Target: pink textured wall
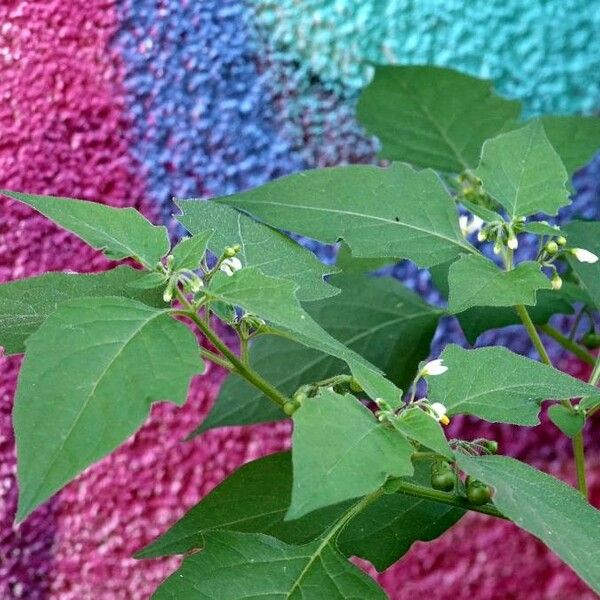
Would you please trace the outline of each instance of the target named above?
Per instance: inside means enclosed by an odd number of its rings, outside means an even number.
[[[19,359],[0,358],[0,598],[103,599],[144,599],[178,560],[138,562],[129,558],[133,551],[162,531],[240,463],[286,446],[290,428],[285,424],[212,432],[191,443],[179,443],[205,413],[224,373],[213,368],[203,380],[195,382],[188,405],[181,410],[167,405],[156,407],[146,427],[119,451],[92,468],[19,528],[12,527],[16,498],[10,411]],[[113,2],[108,0],[8,1],[0,5],[0,84],[0,186],[8,188],[102,200],[115,206],[134,205],[150,213],[144,190],[144,175],[128,152],[128,121],[122,98],[122,72],[119,57],[110,50],[110,41],[117,27]],[[471,517],[432,545],[422,544],[381,579],[393,600],[430,597],[442,600],[482,599],[575,600],[593,598],[575,576],[533,539],[511,526],[481,517]],[[53,270],[94,271],[107,265],[97,254],[22,206],[0,199],[0,279],[4,281]],[[549,445],[558,437],[547,424],[532,435],[523,429],[501,429],[504,448],[567,476],[568,447],[562,442],[557,453]],[[600,502],[599,468],[593,478],[594,500]],[[455,427],[455,432],[472,429],[469,424]]]

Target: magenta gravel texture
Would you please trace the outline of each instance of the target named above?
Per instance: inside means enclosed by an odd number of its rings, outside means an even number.
[[[289,445],[289,425],[284,424],[211,432],[189,444],[180,441],[206,413],[224,374],[216,367],[194,382],[188,403],[182,410],[169,405],[156,406],[146,426],[118,451],[89,470],[19,527],[12,526],[16,503],[14,446],[10,415],[19,359],[1,357],[0,362],[0,599],[112,600],[146,599],[161,579],[177,566],[177,559],[138,562],[130,558],[131,553],[157,535],[240,464]],[[0,187],[101,200],[115,206],[136,206],[152,216],[139,166],[129,153],[131,126],[123,100],[123,68],[110,43],[117,30],[115,2],[107,0],[40,1],[8,0],[0,4]],[[420,544],[398,565],[379,577],[392,599],[487,600],[587,600],[595,597],[574,575],[536,541],[507,524],[480,517],[470,517],[433,544]],[[96,271],[108,266],[104,259],[23,206],[1,199],[0,204],[0,281],[6,281],[51,270]],[[568,478],[569,449],[547,422],[534,432],[514,428],[485,426],[498,437],[504,450]],[[597,447],[588,435],[593,468],[591,479],[595,503],[600,502],[600,468]],[[458,421],[451,426],[453,435],[476,435],[473,421]],[[563,366],[576,374],[580,366],[572,362]]]

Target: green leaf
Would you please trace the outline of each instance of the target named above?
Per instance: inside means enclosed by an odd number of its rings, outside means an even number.
[[[127,287],[137,289],[153,289],[160,288],[164,289],[167,285],[168,279],[164,274],[157,272],[145,272],[144,276],[127,284]],[[162,304],[166,304],[164,300]]]
[[[210,285],[206,292],[210,298],[239,306],[245,310],[268,321],[283,334],[307,346],[321,351],[343,360],[349,366],[351,371],[369,396],[389,399],[392,404],[400,395],[400,391],[389,381],[385,379],[377,369],[362,357],[342,344],[323,329],[302,309],[295,296],[297,285],[292,281],[265,276],[257,267],[242,268],[230,277],[218,272],[211,280]]]
[[[175,554],[181,554],[203,547],[205,534],[211,531],[224,530],[253,533],[261,533],[273,536],[287,543],[299,544],[308,542],[320,536],[349,506],[349,502],[314,512],[296,521],[286,522],[284,518],[290,504],[292,483],[292,469],[291,452],[270,455],[243,466],[226,479],[190,510],[164,534],[155,541],[136,554],[136,558],[151,558]]]
[[[456,206],[436,173],[430,170],[415,171],[406,164],[396,163],[387,168],[358,165],[311,170],[281,178],[252,190],[218,199],[219,203],[229,205],[253,215],[272,226],[292,231],[328,243],[334,243],[343,238],[355,258],[409,258],[423,268],[455,258],[461,253],[475,253],[474,249],[464,238],[460,231]]]
[[[347,244],[342,243],[337,255],[336,266],[341,270],[343,274],[361,274],[376,271],[383,267],[398,262],[393,258],[357,258],[353,257]]]
[[[428,398],[446,405],[449,415],[469,414],[491,422],[500,422],[521,425],[535,425],[539,423],[540,402],[544,400],[562,400],[592,395],[596,392],[595,388],[549,366],[516,354],[502,347],[492,347],[470,350],[466,350],[454,345],[448,345],[441,356],[448,369],[443,375],[428,377]]]
[[[568,240],[568,246],[572,248],[582,248],[588,250],[600,257],[600,222],[596,221],[592,222],[577,221],[573,221],[563,228]],[[593,301],[597,310],[600,310],[600,260],[593,264],[579,262],[575,257],[568,255],[569,262],[573,270],[576,274],[581,285]]]
[[[200,598],[212,598],[220,600],[232,600],[264,598],[270,600],[365,600],[383,600],[387,597],[374,581],[344,558],[335,547],[334,542],[327,537],[302,546],[290,546],[274,538],[259,534],[236,533],[223,531],[206,534],[206,549],[185,559],[182,566],[160,586],[153,596],[153,600],[196,600]]]
[[[405,436],[450,459],[453,459],[454,454],[451,449],[444,433],[439,423],[421,409],[417,407],[403,411],[393,422],[394,427]]]
[[[548,415],[550,419],[554,424],[562,433],[571,438],[578,434],[583,428],[585,424],[585,416],[583,412],[575,412],[560,404],[556,404],[549,407],[548,411]]]
[[[155,309],[134,300],[122,298],[86,298],[63,303],[27,341],[26,355],[21,371],[15,400],[14,419],[18,459],[19,503],[17,518],[20,522],[46,499],[90,465],[112,451],[139,428],[147,416],[153,401],[169,399],[180,406],[185,400],[190,378],[204,369],[195,337],[183,324],[172,318],[168,311]]]
[[[499,214],[488,208],[480,204],[476,204],[468,201],[460,197],[460,203],[468,210],[475,215],[476,215],[486,222],[490,223],[493,222],[502,222],[503,218]]]
[[[413,474],[413,468],[410,459],[413,449],[409,442],[399,433],[378,422],[370,411],[351,395],[340,395],[323,389],[316,397],[307,399],[293,415],[294,427],[292,452],[294,477],[291,504],[286,518],[290,520],[298,518],[314,510],[368,494],[382,485],[388,476],[400,477]]]
[[[511,307],[474,307],[456,315],[467,340],[471,344],[475,344],[479,336],[488,330],[501,328],[522,323],[515,310]],[[544,290],[538,292],[536,305],[528,309],[532,321],[537,325],[546,325],[554,314],[572,314],[574,311],[572,306],[563,295],[561,290]]]
[[[220,257],[225,247],[238,243],[243,248],[237,256],[245,267],[258,267],[266,275],[293,280],[299,285],[298,298],[303,301],[310,301],[335,295],[338,291],[322,279],[326,275],[336,272],[336,268],[322,264],[313,253],[298,244],[283,233],[263,224],[236,210],[218,203],[193,200],[181,200],[176,203],[184,213],[176,218],[191,232],[196,234],[209,228],[215,230],[208,247]]]
[[[204,547],[204,533],[219,530],[230,530],[248,533],[261,533],[275,537],[289,544],[303,544],[318,538],[351,506],[351,501],[342,503],[313,512],[295,521],[283,521],[290,503],[292,484],[292,467],[291,454],[287,452],[268,456],[244,465],[218,486],[190,510],[162,536],[136,554],[136,558],[152,558],[174,554],[183,554]],[[360,556],[370,561],[381,571],[397,561],[417,540],[428,541],[436,538],[461,518],[465,511],[450,506],[396,493],[383,495],[350,521],[339,535],[338,542],[340,549],[345,556]],[[415,476],[410,480],[421,485],[429,485],[432,464],[420,460],[415,465]]]
[[[135,284],[145,279],[146,275],[142,271],[138,271],[126,266],[121,266],[103,273],[90,274],[48,273],[41,276],[0,284],[0,345],[3,346],[7,355],[25,352],[25,342],[29,336],[35,332],[45,320],[61,303],[76,298],[106,296],[121,296],[136,299],[151,306],[165,307],[162,297],[162,290],[154,289],[136,289]]]
[[[568,174],[558,155],[548,140],[540,122],[535,121],[519,129],[502,134],[484,143],[481,161],[475,173],[482,180],[484,188],[506,209],[511,219],[538,213],[557,214],[560,208],[570,203],[567,186]]]
[[[592,159],[595,153],[600,150],[600,118],[596,117],[572,116],[544,116],[540,118],[548,138],[559,155],[569,174],[573,173]]]
[[[412,382],[419,363],[429,355],[430,345],[442,312],[427,304],[417,295],[395,280],[353,275],[336,275],[331,282],[342,291],[336,297],[309,303],[306,307],[308,314],[332,336],[382,370],[389,379],[400,388],[404,388]],[[343,372],[343,362],[334,357],[306,347],[291,340],[269,336],[256,339],[250,349],[250,365],[286,395],[290,395],[304,384],[321,380]],[[252,386],[242,378],[232,375],[223,384],[211,413],[194,434],[200,433],[214,427],[249,424],[285,418],[283,413]]]
[[[518,526],[538,538],[569,565],[595,592],[600,592],[600,512],[590,505],[577,490],[550,476],[512,458],[497,456],[488,456],[475,458],[462,455],[458,457],[459,466],[470,475],[495,487],[494,505]]]
[[[448,172],[459,172],[474,167],[477,163],[483,142],[500,132],[506,123],[517,118],[521,110],[520,102],[506,100],[493,92],[491,82],[473,77],[445,68],[430,66],[376,66],[374,79],[362,92],[357,109],[357,117],[369,132],[379,137],[382,145],[380,157],[407,162]]]
[[[101,250],[109,259],[117,260],[133,257],[151,270],[168,251],[170,246],[166,227],[162,226],[154,226],[133,208],[118,209],[94,202],[47,196],[32,195],[0,190],[4,195],[27,204],[65,229],[70,231],[94,248]]]
[[[521,225],[521,229],[526,232],[534,234],[540,236],[557,236],[561,235],[561,231],[559,227],[554,225],[551,225],[546,222],[542,221],[531,221],[525,223]]]
[[[475,306],[499,306],[532,305],[536,304],[536,291],[542,289],[551,289],[551,284],[549,280],[542,272],[538,263],[531,261],[522,262],[515,268],[509,271],[504,271],[498,268],[494,263],[480,255],[462,257],[450,266],[448,281],[449,285],[449,311],[453,313],[459,313]]]
[[[580,409],[588,411],[594,409],[598,406],[600,406],[600,394],[594,396],[590,396],[582,399],[578,406]]]
[[[174,258],[172,268],[174,271],[187,269],[193,271],[199,268],[200,263],[206,252],[209,240],[213,234],[213,230],[197,232],[191,237],[182,239],[173,249],[171,253]]]

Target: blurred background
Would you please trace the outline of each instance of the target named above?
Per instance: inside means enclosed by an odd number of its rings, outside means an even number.
[[[376,143],[366,136],[354,118],[355,100],[370,76],[367,62],[445,65],[494,80],[500,93],[523,100],[527,114],[593,114],[600,109],[600,0],[0,0],[0,188],[97,200],[113,206],[137,206],[155,221],[172,225],[172,196],[205,198],[237,191],[304,168],[375,160]],[[206,413],[225,374],[216,367],[195,384],[186,407],[156,406],[146,427],[122,448],[88,471],[16,529],[13,525],[16,502],[14,445],[10,414],[19,360],[0,356],[0,599],[118,600],[144,599],[177,564],[177,559],[135,562],[129,555],[161,532],[241,463],[288,446],[289,426],[284,424],[211,431],[189,443],[179,442]],[[470,516],[434,543],[417,543],[408,555],[379,578],[392,600],[428,598],[443,600],[586,600],[596,597],[578,578],[529,535],[482,516]],[[2,199],[0,203],[0,281],[7,281],[52,270],[96,271],[108,265],[94,252],[25,207]],[[483,434],[498,439],[504,452],[532,462],[565,479],[572,480],[570,448],[548,422],[534,430],[488,426]],[[576,198],[570,213],[600,219],[600,160],[600,155],[575,177]],[[597,421],[586,433],[593,503],[600,506],[600,448]],[[407,264],[393,271],[420,293],[429,294],[429,280]],[[501,339],[520,351],[528,351],[517,330],[503,330]],[[583,377],[587,367],[554,353],[562,368]],[[474,424],[467,419],[453,424],[451,434],[469,436]]]

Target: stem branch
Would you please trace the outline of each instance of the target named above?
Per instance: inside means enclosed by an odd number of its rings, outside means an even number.
[[[586,479],[583,433],[581,431],[572,438],[572,445],[577,474],[578,488],[582,495],[587,499],[588,493]],[[524,305],[517,305],[515,308],[527,331],[543,362],[549,366],[553,366],[552,362],[530,316]],[[564,401],[563,405],[573,411],[572,404],[568,401]]]
[[[540,330],[553,339],[566,349],[568,350],[583,361],[591,365],[595,365],[595,359],[593,355],[585,350],[570,338],[564,335],[553,327],[547,324],[548,325],[541,325]]]

